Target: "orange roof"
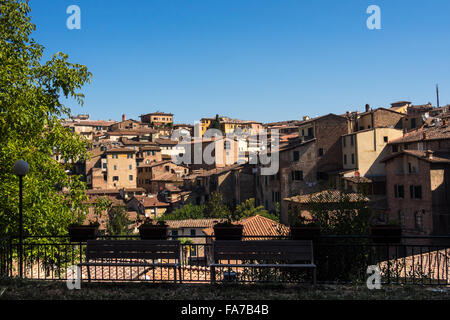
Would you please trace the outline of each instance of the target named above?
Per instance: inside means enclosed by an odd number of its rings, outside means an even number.
[[[421,141],[432,140],[439,140],[450,139],[450,128],[446,125],[439,125],[432,127],[426,128],[422,127],[417,130],[406,133],[404,136],[397,139],[391,141],[390,144],[404,143]]]
[[[117,147],[119,148],[115,148],[107,150],[106,153],[136,153],[136,150],[127,148],[123,148]]]
[[[157,197],[138,196],[135,196],[136,199],[141,202],[144,206],[145,207],[166,207],[171,205],[169,203],[161,202],[160,202]]]
[[[175,220],[166,220],[166,223],[170,226],[168,227],[172,229],[185,228],[212,228],[216,223],[225,221],[223,220],[225,219],[210,218],[206,218],[208,219],[197,219]]]
[[[287,235],[289,231],[288,227],[282,224],[270,219],[259,215],[256,215],[251,217],[240,220],[235,224],[240,224],[244,226],[243,231],[243,236],[253,236],[257,237],[264,236],[282,236]],[[213,235],[214,231],[212,227],[202,230],[207,235]]]

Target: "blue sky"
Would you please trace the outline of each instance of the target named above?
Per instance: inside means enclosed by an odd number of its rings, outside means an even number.
[[[348,110],[362,110],[367,102],[373,107],[389,106],[392,101],[405,100],[418,104],[430,102],[436,104],[435,85],[439,83],[441,105],[450,103],[450,0],[417,1],[309,0],[130,0],[126,1],[106,0],[30,0],[33,22],[38,26],[33,38],[46,47],[47,56],[60,51],[68,54],[72,62],[85,64],[93,74],[93,82],[82,90],[86,94],[85,107],[80,107],[70,100],[73,113],[89,113],[93,119],[119,119],[124,112],[128,118],[139,119],[138,115],[159,110],[175,113],[175,123],[189,123],[218,114],[236,118],[266,122],[299,119],[305,115],[313,116],[331,113],[344,113]],[[370,30],[366,27],[367,7],[373,4],[381,8],[381,30]],[[73,3],[81,8],[81,30],[68,30],[66,8]]]

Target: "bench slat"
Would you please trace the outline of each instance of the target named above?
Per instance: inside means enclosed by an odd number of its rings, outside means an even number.
[[[316,264],[212,264],[209,266],[214,267],[279,267],[286,268],[284,267],[304,268],[316,268]]]
[[[135,243],[125,244],[98,244],[96,243],[92,244],[88,244],[89,249],[98,250],[110,248],[130,248],[142,250],[159,250],[159,248],[168,248],[173,250],[178,248],[179,244],[166,244],[168,245],[162,244],[140,243],[139,241],[135,241]]]
[[[303,240],[258,240],[254,241],[216,241],[214,244],[214,257],[215,261],[226,260],[271,260],[294,261],[313,261],[313,250],[311,241]]]
[[[119,267],[126,266],[144,266],[142,267],[148,266],[146,267],[153,266],[160,266],[173,267],[180,266],[180,264],[178,263],[110,263],[92,262],[88,262],[86,263],[81,263],[77,265],[82,266],[114,266],[112,267],[119,266]]]
[[[261,254],[243,254],[232,253],[228,254],[224,254],[216,255],[215,258],[216,261],[225,260],[262,260],[285,261],[311,261],[312,259],[311,255],[298,255],[300,254],[290,255],[286,254],[282,255],[266,254],[267,255]]]
[[[176,240],[171,241],[163,240],[136,240],[132,241],[128,240],[90,240],[87,245],[86,254],[86,259],[91,260],[107,258],[134,259],[180,259],[180,242]]]
[[[129,252],[98,252],[96,253],[87,255],[89,259],[87,260],[106,259],[161,259],[179,259],[179,255],[172,253],[151,253]]]

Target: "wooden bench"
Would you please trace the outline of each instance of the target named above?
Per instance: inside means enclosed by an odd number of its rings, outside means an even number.
[[[313,270],[313,284],[316,285],[316,268],[313,257],[313,248],[312,241],[308,240],[268,240],[246,241],[231,241],[215,241],[213,245],[213,251],[214,263],[210,264],[211,270],[211,282],[214,284],[216,275],[215,267],[243,267],[266,268],[270,267],[277,268],[308,268]],[[265,261],[273,261],[270,263],[242,263],[242,261],[256,261],[254,260]],[[230,261],[241,261],[241,263],[230,263]],[[221,263],[219,262],[227,259],[228,263]]]
[[[179,270],[181,279],[180,248],[180,241],[174,240],[88,240],[86,250],[86,262],[78,264],[79,267],[87,266],[89,283],[91,281],[90,266],[146,267],[153,267],[157,266],[174,268],[174,282],[177,283],[177,269]],[[163,260],[174,260],[177,262],[157,262]]]

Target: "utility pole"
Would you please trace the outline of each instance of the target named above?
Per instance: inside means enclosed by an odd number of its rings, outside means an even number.
[[[441,107],[440,106],[439,97],[439,89],[438,84],[436,84],[436,88],[437,102],[437,108]]]

